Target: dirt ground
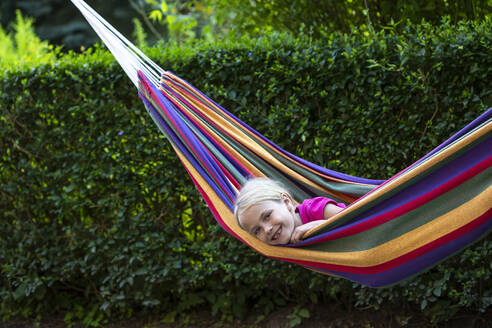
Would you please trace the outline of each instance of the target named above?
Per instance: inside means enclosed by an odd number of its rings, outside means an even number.
[[[344,310],[336,306],[319,305],[308,308],[310,317],[301,321],[296,327],[329,328],[397,328],[403,327],[414,328],[492,328],[492,309],[480,315],[472,314],[459,314],[446,322],[434,324],[424,317],[417,314],[409,315],[397,314],[387,310],[376,311],[372,310]],[[294,323],[292,315],[294,307],[288,307],[272,313],[265,317],[253,317],[244,321],[229,321],[214,317],[205,312],[190,314],[185,321],[182,320],[172,324],[164,323],[158,319],[135,318],[102,325],[98,327],[111,328],[178,328],[182,327],[203,328],[224,328],[228,327],[241,328],[281,328],[290,327]],[[23,319],[0,322],[0,328],[62,328],[69,327],[61,316],[44,320],[38,323]],[[72,328],[82,328],[82,325],[73,325]]]

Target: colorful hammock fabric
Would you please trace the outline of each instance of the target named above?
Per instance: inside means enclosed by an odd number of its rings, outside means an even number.
[[[107,45],[138,89],[138,93],[154,122],[168,139],[219,224],[234,237],[265,256],[298,264],[314,271],[346,278],[368,286],[377,287],[390,285],[424,271],[486,235],[492,226],[492,109],[487,111],[434,150],[409,167],[387,181],[358,178],[326,169],[288,153],[234,116],[191,85],[173,74],[162,70],[115,30],[81,0],[72,0]],[[239,227],[233,216],[233,202],[238,191],[248,178],[266,176],[283,182],[293,193],[298,201],[310,197],[322,195],[350,204],[347,208],[308,233],[303,241],[294,245],[272,246],[263,243],[250,235]]]

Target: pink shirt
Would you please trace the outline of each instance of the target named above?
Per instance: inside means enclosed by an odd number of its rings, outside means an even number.
[[[296,207],[296,211],[299,213],[303,224],[313,221],[318,220],[324,220],[324,215],[323,215],[325,207],[328,203],[333,204],[342,208],[346,208],[346,205],[342,203],[338,203],[331,199],[323,197],[315,197],[317,198],[308,199],[304,200],[300,205]]]

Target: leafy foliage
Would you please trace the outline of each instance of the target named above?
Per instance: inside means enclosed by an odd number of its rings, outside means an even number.
[[[345,305],[376,309],[385,304],[421,311],[434,322],[444,321],[459,311],[485,311],[492,303],[491,267],[492,243],[489,237],[424,274],[387,289],[372,289],[259,256],[218,228],[169,145],[152,124],[129,81],[108,53],[97,47],[82,54],[65,54],[51,67],[45,65],[2,73],[0,87],[0,205],[2,212],[0,235],[0,311],[4,318],[17,315],[33,316],[55,312],[67,312],[66,321],[95,325],[109,318],[127,317],[136,313],[160,313],[168,323],[200,307],[224,318],[247,316],[250,310],[267,313],[291,301],[300,305],[290,318],[293,326],[308,316],[304,304],[335,302]],[[186,79],[288,151],[335,170],[370,178],[386,178],[405,168],[485,110],[492,102],[490,83],[492,79],[492,21],[462,23],[454,26],[447,20],[440,26],[407,24],[400,33],[393,29],[372,33],[369,38],[357,29],[346,35],[332,34],[324,41],[314,41],[308,36],[275,35],[213,46],[200,44],[193,48],[172,48],[159,46],[145,50],[161,65]]]
[[[148,37],[146,42],[153,43],[159,40],[182,43],[197,39],[204,40],[225,40],[247,36],[260,36],[272,32],[288,32],[296,34],[300,31],[308,31],[315,38],[325,37],[335,31],[347,33],[355,26],[361,28],[378,30],[395,22],[403,27],[408,20],[414,23],[419,23],[423,20],[439,26],[442,17],[448,16],[453,23],[463,20],[481,20],[492,14],[492,5],[490,0],[360,0],[343,1],[323,0],[312,1],[300,0],[168,0],[130,0],[126,1],[110,0],[103,1],[87,0],[89,4],[121,32],[125,35],[132,35],[133,20],[138,18]],[[0,4],[0,23],[6,28],[15,18],[15,10],[20,9],[24,15],[36,18],[36,30],[41,39],[48,40],[52,44],[62,45],[67,49],[77,49],[100,41],[71,2],[64,0],[2,0]],[[134,44],[139,41],[136,37]]]
[[[301,28],[312,32],[314,36],[321,37],[335,31],[348,32],[354,27],[361,27],[370,25],[377,30],[394,22],[404,22],[408,20],[415,23],[420,23],[423,19],[434,24],[439,24],[442,17],[446,16],[451,17],[454,22],[464,19],[472,20],[481,19],[492,13],[491,1],[483,0],[462,1],[456,0],[364,0],[342,1],[323,0],[317,1],[293,0],[259,0],[255,1],[235,0],[208,0],[207,3],[212,6],[222,24],[229,22],[233,30],[241,34],[246,33],[257,35],[269,30],[280,31],[290,31],[296,34]]]
[[[16,21],[13,25],[13,33],[7,33],[0,25],[0,70],[9,69],[19,69],[18,65],[24,68],[32,65],[36,66],[42,64],[52,64],[56,59],[56,54],[60,51],[54,48],[45,41],[41,41],[36,35],[33,28],[33,20],[30,18],[24,18],[19,10],[16,13]]]
[[[442,17],[448,17],[455,23],[461,20],[480,20],[492,14],[492,6],[489,0],[462,1],[458,0],[364,0],[342,1],[323,0],[317,1],[293,0],[188,0],[184,1],[170,0],[146,0],[141,6],[141,11],[149,11],[149,17],[166,25],[167,39],[171,41],[189,41],[198,38],[212,39],[239,38],[244,35],[259,36],[272,32],[289,32],[295,34],[306,30],[315,38],[325,37],[334,32],[348,32],[355,27],[379,30],[387,26],[396,25],[407,21],[418,23],[424,20],[433,24],[440,24]]]

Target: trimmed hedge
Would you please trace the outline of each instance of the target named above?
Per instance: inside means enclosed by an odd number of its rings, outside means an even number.
[[[421,311],[435,322],[449,319],[458,311],[484,312],[492,303],[491,263],[492,247],[490,236],[426,273],[388,289],[369,289],[348,281],[322,275],[258,255],[219,229],[174,153],[147,116],[133,86],[107,52],[97,48],[80,55],[70,54],[62,57],[56,65],[35,67],[28,71],[3,73],[0,86],[1,129],[0,204],[3,213],[0,228],[0,313],[6,318],[18,315],[33,316],[59,312],[67,313],[66,320],[98,325],[102,320],[140,313],[160,313],[170,320],[193,309],[204,308],[217,315],[243,317],[252,311],[267,312],[292,301],[301,304],[339,301],[348,306],[378,308],[385,305]],[[283,35],[214,46],[198,44],[194,49],[157,47],[147,50],[162,67],[169,68],[287,150],[334,170],[369,178],[387,178],[414,162],[492,105],[492,21],[480,23],[463,23],[455,27],[444,20],[442,26],[408,25],[400,33],[391,29],[372,34],[356,30],[349,35],[332,35],[327,41],[315,42],[303,35],[294,38]]]

